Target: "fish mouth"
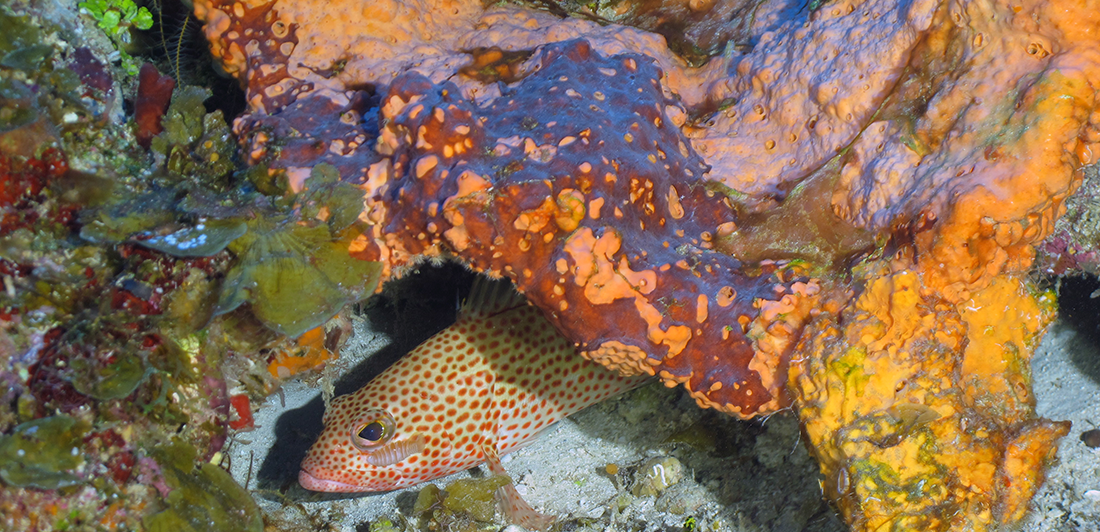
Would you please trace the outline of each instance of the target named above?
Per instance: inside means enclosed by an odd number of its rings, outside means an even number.
[[[326,492],[339,492],[346,493],[370,491],[362,487],[333,480],[323,479],[314,476],[304,469],[300,469],[298,478],[299,484],[304,488],[311,491]]]

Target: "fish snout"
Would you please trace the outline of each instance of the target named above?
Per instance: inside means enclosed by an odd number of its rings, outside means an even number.
[[[367,464],[362,457],[337,463],[326,463],[308,455],[299,468],[298,483],[304,488],[311,491],[348,493],[381,492],[402,488],[417,483],[414,479],[407,478],[398,468],[379,468]]]
[[[320,478],[301,468],[298,478],[299,484],[304,488],[311,491],[326,492],[341,492],[346,493],[368,491],[359,486],[345,483],[329,479]]]

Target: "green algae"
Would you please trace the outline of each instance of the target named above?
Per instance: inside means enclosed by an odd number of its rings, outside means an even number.
[[[218,281],[210,276],[202,268],[189,268],[182,276],[182,284],[165,296],[164,310],[161,326],[182,344],[188,344],[195,341],[191,335],[211,322],[219,293]]]
[[[493,475],[485,478],[478,478],[460,479],[448,484],[445,490],[447,495],[443,500],[443,507],[452,512],[469,514],[473,519],[484,522],[493,521],[497,508],[495,497],[496,491],[512,482],[510,478],[504,475]]]
[[[113,39],[123,42],[128,44],[130,38],[128,34],[131,27],[143,30],[151,29],[153,23],[150,11],[144,7],[140,7],[132,0],[86,0],[78,4],[82,11],[87,13],[97,22],[97,26]]]
[[[73,358],[70,362],[70,366],[75,373],[82,376],[70,380],[76,390],[82,394],[100,400],[122,399],[130,395],[155,371],[146,365],[140,356],[134,353],[122,353],[115,361],[102,366],[97,367],[86,358]]]
[[[32,22],[30,16],[19,16],[0,10],[0,53],[6,53],[41,42],[41,31],[37,25]]]
[[[706,452],[714,451],[718,446],[719,433],[715,426],[707,420],[702,419],[674,433],[665,439],[665,443],[680,443],[688,445],[698,450]]]
[[[153,455],[160,467],[166,483],[171,491],[165,499],[166,509],[143,519],[144,526],[151,532],[207,532],[236,531],[259,532],[263,530],[263,521],[258,507],[247,491],[234,481],[227,471],[211,463],[203,463],[196,467],[197,452],[194,447],[177,441],[154,450]]]
[[[225,249],[251,218],[280,216],[295,224],[328,225],[301,219],[294,200],[256,195],[236,171],[237,150],[222,114],[204,112],[205,90],[180,90],[155,153],[137,147],[122,120],[125,83],[118,85],[118,64],[94,56],[98,48],[86,42],[88,17],[52,18],[48,15],[74,6],[24,7],[32,16],[11,15],[18,5],[0,5],[0,182],[16,183],[5,191],[5,225],[0,236],[0,263],[4,276],[0,351],[16,353],[3,377],[0,395],[10,407],[0,414],[0,486],[5,504],[33,520],[16,521],[13,530],[142,529],[142,516],[156,509],[158,491],[144,482],[173,488],[161,513],[147,518],[146,528],[166,530],[261,530],[263,524],[250,498],[223,470],[195,459],[222,447],[227,430],[223,413],[212,407],[228,387],[241,386],[251,392],[269,389],[258,347],[276,344],[273,332],[259,341],[240,341],[232,352],[220,328],[247,320],[241,316],[226,316],[211,328],[216,334],[195,331],[208,326],[227,270],[239,262]],[[208,228],[182,234],[222,240],[187,256],[188,237],[170,253],[134,242],[141,232],[195,228],[205,216]],[[174,437],[192,450],[186,464],[164,467],[165,485],[144,468],[146,450]],[[86,66],[101,78],[84,86],[76,70]],[[93,55],[89,63],[59,52],[84,48]],[[167,454],[179,454],[179,448],[161,448]]]
[[[335,168],[328,165],[318,165],[305,182],[306,190],[293,200],[298,216],[278,216],[256,217],[247,221],[248,231],[226,248],[239,259],[238,265],[227,275],[216,309],[217,314],[229,312],[249,301],[254,316],[272,329],[292,337],[319,326],[336,314],[344,305],[363,299],[372,292],[381,274],[380,263],[359,260],[349,255],[348,245],[362,231],[355,223],[362,208],[361,194],[355,187],[338,181]]]
[[[53,49],[50,45],[38,44],[37,45],[25,46],[5,54],[0,60],[0,66],[22,70],[36,70],[40,68],[45,60],[53,54]]]
[[[203,102],[212,96],[212,90],[193,86],[186,86],[175,91],[168,109],[161,122],[163,131],[151,140],[150,147],[155,157],[171,175],[194,181],[198,184],[214,188],[221,188],[225,177],[235,170],[234,158],[235,148],[232,133],[220,110],[207,113]]]
[[[237,219],[219,220],[204,220],[193,226],[185,226],[174,232],[164,235],[159,235],[138,242],[144,246],[171,255],[179,257],[205,257],[215,255],[228,247],[233,241],[242,236],[248,231],[248,225],[242,220]]]
[[[172,223],[177,216],[174,211],[175,199],[173,191],[158,188],[146,193],[131,193],[115,198],[112,202],[93,212],[87,213],[80,234],[81,238],[92,243],[101,244],[117,244],[125,242],[133,235],[154,230],[159,227]]]
[[[363,232],[357,219],[363,208],[362,191],[340,180],[337,169],[329,165],[317,165],[305,183],[303,192],[272,196],[227,186],[255,176],[253,171],[231,176],[233,165],[231,134],[220,112],[206,113],[202,103],[210,94],[208,90],[187,87],[177,92],[163,122],[164,131],[152,140],[151,148],[163,168],[150,191],[119,200],[93,214],[81,232],[82,238],[99,243],[133,243],[176,257],[210,257],[226,251],[234,257],[217,291],[212,311],[199,313],[216,316],[232,312],[246,304],[263,325],[293,338],[324,323],[345,306],[371,294],[382,271],[380,264],[352,258],[347,250],[352,240]],[[189,298],[192,303],[209,301],[202,294]]]
[[[486,529],[487,524],[495,522],[498,504],[495,497],[497,490],[511,483],[511,479],[505,475],[492,475],[488,477],[460,479],[452,482],[442,489],[433,484],[428,485],[418,492],[412,513],[421,519],[422,529],[431,530],[439,529],[461,531],[470,531]]]
[[[130,28],[145,30],[151,29],[153,23],[151,14],[147,8],[137,6],[133,0],[87,0],[79,3],[80,10],[92,17],[105,35],[111,39],[120,55],[123,68],[131,75],[137,74],[138,68],[137,60],[128,53],[131,42]]]
[[[319,326],[336,314],[346,304],[364,298],[377,281],[381,265],[348,257],[346,245],[332,241],[326,229],[283,225],[242,240],[241,266],[232,270],[226,280],[215,312],[219,314],[234,310],[245,302],[250,302],[253,314],[262,322],[275,330],[292,337]]]
[[[445,494],[439,487],[434,484],[429,484],[417,493],[417,497],[413,507],[413,515],[420,515],[432,511],[440,507]]]
[[[28,59],[41,53],[42,41],[41,30],[26,16],[16,16],[0,10],[0,66],[24,70],[32,70],[37,68],[37,61],[29,60],[33,67],[27,67]]]
[[[0,436],[0,479],[13,486],[55,489],[82,483],[82,479],[73,471],[83,466],[84,460],[82,438],[88,429],[86,425],[69,416],[59,415],[25,422],[17,426],[10,435]]]
[[[4,133],[17,130],[34,123],[40,116],[34,104],[32,88],[27,84],[18,80],[0,78],[0,103],[4,104],[0,108],[0,132]]]
[[[306,189],[302,195],[301,203],[302,217],[309,219],[321,219],[323,211],[327,212],[327,224],[332,232],[337,232],[349,227],[356,222],[364,207],[362,191],[353,185],[340,181],[339,171],[333,166],[328,164],[320,164],[313,168],[310,176],[304,183]]]
[[[401,532],[401,529],[396,526],[392,520],[386,519],[381,519],[370,523],[368,531],[371,532]]]

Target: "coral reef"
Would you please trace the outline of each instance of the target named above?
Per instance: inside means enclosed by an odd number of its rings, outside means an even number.
[[[1100,182],[1100,172],[1085,172],[1084,179],[1079,191],[1066,201],[1066,214],[1056,221],[1052,235],[1037,247],[1036,267],[1042,272],[1054,275],[1077,274],[1082,273],[1094,276],[1100,274],[1100,213],[1096,211],[1100,203],[1097,197],[1097,186]]]
[[[700,40],[690,62],[674,53],[660,36],[640,29],[516,7],[457,0],[360,3],[281,0],[246,4],[207,0],[195,3],[215,55],[246,89],[251,112],[234,124],[251,158],[285,169],[293,187],[320,161],[331,164],[362,190],[368,231],[350,245],[356,256],[382,261],[388,278],[427,258],[454,257],[479,270],[508,277],[589,357],[623,373],[654,373],[671,386],[683,385],[700,404],[749,418],[794,405],[843,514],[861,530],[882,526],[984,529],[1019,519],[1041,478],[1042,462],[1068,427],[1035,418],[1029,380],[1029,355],[1049,320],[1049,301],[1026,278],[1037,244],[1049,234],[1100,142],[1098,14],[1080,2],[836,1],[795,8],[784,2],[662,4],[661,9],[742,13],[717,33],[742,43],[708,59],[720,46]],[[644,16],[624,16],[622,21],[657,30]]]
[[[128,73],[131,59],[95,26],[106,22],[119,31],[147,25],[149,13],[129,2],[91,4],[105,9],[78,16],[76,2],[15,4],[0,5],[0,294],[0,463],[0,528],[7,530],[261,530],[264,524],[252,497],[226,472],[223,451],[233,431],[252,429],[252,401],[270,394],[280,382],[266,370],[280,352],[297,357],[305,348],[292,337],[327,323],[347,304],[372,292],[381,266],[350,257],[348,243],[360,233],[361,192],[338,181],[336,168],[316,167],[301,194],[282,187],[267,173],[242,168],[233,136],[221,112],[206,109],[210,90],[176,84],[147,63],[136,80]],[[265,185],[268,195],[254,190],[253,178]]]
[[[252,408],[285,378],[335,359],[351,327],[340,309],[371,294],[376,280],[402,276],[424,261],[455,260],[490,275],[509,277],[586,356],[624,374],[653,374],[670,386],[683,386],[698,404],[747,418],[792,408],[825,475],[824,490],[855,529],[989,529],[1021,518],[1066,425],[1035,417],[1029,359],[1052,317],[1052,296],[1037,287],[1029,271],[1096,272],[1095,188],[1070,198],[1100,148],[1098,12],[1079,0],[1037,1],[735,0],[596,3],[542,2],[544,9],[469,0],[337,1],[195,1],[215,58],[243,86],[250,111],[228,124],[206,89],[179,85],[147,64],[137,73],[141,30],[155,21],[130,1],[47,4],[16,1],[0,8],[0,377],[5,407],[0,413],[0,528],[13,529],[262,528],[256,505],[222,470],[226,438],[255,426]]]
[[[424,96],[429,82],[415,74],[396,79],[383,108],[382,151],[392,152],[392,173],[412,177],[387,190],[380,201],[373,201],[369,216],[382,222],[360,252],[368,257],[387,255],[395,262],[448,249],[460,254],[476,269],[511,274],[530,300],[549,311],[555,323],[591,357],[630,374],[654,373],[671,382],[683,382],[702,404],[749,414],[781,407],[776,361],[763,353],[757,358],[744,332],[760,312],[758,300],[788,293],[792,301],[817,289],[803,277],[766,265],[763,280],[740,280],[737,260],[711,250],[714,230],[733,213],[712,190],[687,184],[706,170],[699,159],[691,157],[675,124],[657,112],[674,104],[659,92],[656,69],[633,58],[603,59],[581,40],[543,48],[536,71],[489,105],[478,107],[457,99],[458,87],[443,85],[440,100]],[[727,361],[710,373],[695,370],[718,352]],[[530,109],[556,109],[552,117],[533,116]],[[709,285],[742,297],[710,295]],[[593,145],[615,156],[611,159],[590,151]],[[610,313],[618,319],[600,324],[598,316]],[[420,231],[425,238],[405,239],[408,231]]]
[[[994,522],[1014,522],[1020,519],[1037,487],[1044,460],[1052,459],[1054,441],[1068,432],[1069,424],[1034,418],[1029,358],[1053,314],[1053,295],[1029,293],[1031,289],[1014,278],[999,278],[958,307],[921,295],[918,272],[880,270],[867,277],[872,279],[841,322],[837,317],[821,316],[809,325],[797,352],[811,353],[791,364],[791,379],[804,429],[827,476],[822,487],[857,530],[874,530],[886,525],[908,530],[977,530]]]

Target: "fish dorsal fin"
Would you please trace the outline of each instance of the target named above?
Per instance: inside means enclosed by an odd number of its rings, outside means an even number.
[[[494,280],[484,276],[478,276],[475,280],[468,296],[459,313],[459,318],[485,318],[513,308],[525,306],[527,303],[525,298],[516,291],[510,280],[506,279],[500,279]]]

